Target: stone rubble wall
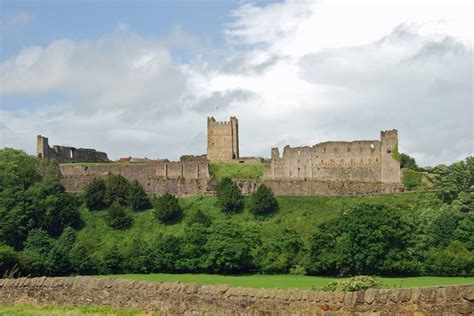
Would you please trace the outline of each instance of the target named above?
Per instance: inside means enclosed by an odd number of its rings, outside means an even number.
[[[92,277],[42,277],[36,278],[0,279],[0,305],[29,303],[34,304],[50,304],[101,305],[118,307],[137,308],[149,311],[159,311],[165,315],[337,315],[341,316],[352,315],[472,315],[474,311],[474,284],[468,285],[405,289],[373,289],[355,292],[321,292],[302,290],[259,289],[232,287],[225,285],[201,285],[128,280],[104,279],[96,279]]]

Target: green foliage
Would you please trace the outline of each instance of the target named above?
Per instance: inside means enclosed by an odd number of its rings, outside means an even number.
[[[409,168],[413,170],[418,170],[418,167],[415,158],[403,153],[401,153],[400,156],[400,167],[403,168]]]
[[[6,273],[12,270],[18,263],[18,256],[13,247],[6,245],[0,243],[0,278]]]
[[[262,272],[266,274],[284,274],[289,273],[291,269],[296,274],[305,274],[304,267],[299,266],[304,250],[304,245],[302,240],[296,230],[288,229],[283,229],[274,239],[270,244],[260,248],[258,262]]]
[[[468,250],[460,240],[453,240],[446,248],[440,249],[433,248],[428,254],[428,257],[426,263],[426,267],[429,273],[441,276],[470,276],[474,275],[474,257],[473,252]]]
[[[262,163],[251,164],[229,163],[210,163],[209,166],[210,173],[219,180],[224,178],[239,179],[260,179],[263,175],[264,164]]]
[[[182,213],[182,209],[179,205],[178,200],[173,194],[166,193],[156,199],[154,207],[155,217],[161,222],[167,224],[177,221],[181,217]]]
[[[93,181],[86,185],[84,189],[83,195],[83,199],[86,205],[89,210],[99,210],[107,206],[107,190],[106,183],[103,179],[99,178],[94,178]]]
[[[177,260],[176,265],[177,270],[195,273],[204,272],[206,267],[207,253],[205,246],[208,238],[208,228],[200,223],[194,223],[185,228],[183,238],[181,242],[179,259]]]
[[[88,275],[97,273],[99,270],[98,264],[98,260],[92,257],[88,248],[84,243],[78,241],[71,250],[69,254],[69,259],[71,263],[73,272],[83,275]]]
[[[438,166],[435,170],[439,175],[437,178],[437,185],[441,190],[441,197],[444,202],[449,203],[456,199],[461,192],[466,192],[470,191],[471,186],[474,186],[474,157],[468,157],[464,161],[456,162],[449,166]]]
[[[118,202],[114,202],[109,208],[107,211],[106,221],[111,228],[116,230],[128,228],[132,223],[133,219]]]
[[[104,252],[102,260],[104,272],[106,274],[117,274],[123,272],[123,263],[122,263],[124,259],[117,246],[113,245],[112,247],[106,249]]]
[[[196,210],[191,210],[191,212],[187,215],[186,222],[187,226],[191,226],[194,224],[200,224],[206,227],[210,226],[212,222],[209,216],[205,214],[202,210],[198,209]]]
[[[278,206],[277,200],[275,198],[270,188],[263,184],[257,188],[256,192],[252,193],[250,197],[249,204],[249,209],[254,215],[259,216],[266,215],[276,210]]]
[[[20,261],[23,268],[22,271],[24,274],[39,275],[47,274],[51,272],[53,264],[52,260],[49,254],[50,250],[54,244],[54,240],[50,237],[46,231],[39,229],[32,229],[29,234],[25,244],[25,247],[20,256]]]
[[[142,185],[136,180],[135,180],[130,183],[130,187],[128,197],[129,205],[132,210],[137,211],[148,209],[151,207],[151,203]]]
[[[53,244],[49,253],[52,263],[52,273],[56,275],[66,275],[72,273],[72,265],[69,259],[69,255],[74,245],[76,239],[77,233],[75,230],[68,226],[62,233],[58,239]]]
[[[342,216],[328,223],[321,225],[313,237],[311,248],[311,263],[309,269],[311,273],[322,274],[331,274],[335,272],[346,275],[369,274],[386,275],[413,274],[417,268],[415,259],[409,250],[413,241],[413,226],[402,215],[398,209],[376,204],[364,204],[345,212]]]
[[[109,174],[106,181],[107,193],[107,205],[111,205],[115,202],[117,202],[124,206],[127,205],[130,188],[130,183],[126,178],[119,174]]]
[[[338,281],[334,281],[328,284],[321,289],[324,291],[337,291],[352,292],[361,290],[365,290],[371,288],[380,288],[384,287],[383,282],[377,278],[369,276],[357,276],[344,280]]]
[[[153,272],[176,272],[176,268],[175,264],[179,259],[179,250],[181,246],[181,240],[175,236],[171,235],[165,235],[159,234],[152,243],[150,252]]]
[[[243,273],[253,270],[253,266],[252,249],[258,241],[251,238],[245,235],[241,227],[232,224],[228,220],[214,224],[209,230],[209,234],[205,246],[207,257],[205,264],[206,270],[213,273]]]
[[[40,181],[41,177],[37,170],[37,160],[35,157],[27,155],[24,151],[9,148],[0,149],[0,191],[10,188],[22,190],[25,190],[34,183]]]
[[[216,188],[216,192],[219,206],[221,210],[225,213],[230,214],[235,213],[243,209],[243,198],[240,190],[234,182],[231,179],[226,177],[221,180],[218,184]]]
[[[419,188],[422,184],[422,176],[423,174],[424,173],[409,169],[403,169],[402,180],[403,185],[405,189],[412,190]]]

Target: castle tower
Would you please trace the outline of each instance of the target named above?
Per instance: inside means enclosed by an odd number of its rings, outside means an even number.
[[[238,126],[238,121],[236,117],[230,117],[230,121],[219,122],[214,119],[214,117],[208,117],[207,127],[208,137],[208,141],[207,158],[212,162],[228,162],[239,158]]]
[[[398,151],[398,132],[395,128],[394,130],[385,131],[381,131],[381,182],[386,183],[401,183],[400,168],[400,155]]]
[[[37,135],[37,157],[41,159],[47,159],[49,158],[48,151],[49,149],[48,138],[44,137],[40,135]]]

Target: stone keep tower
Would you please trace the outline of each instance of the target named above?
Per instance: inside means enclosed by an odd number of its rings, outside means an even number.
[[[381,182],[386,183],[400,183],[400,164],[398,150],[398,132],[395,128],[394,130],[382,131],[380,136],[381,142],[381,153],[380,151],[381,159]]]
[[[238,128],[238,121],[236,117],[230,117],[230,121],[219,122],[214,119],[214,117],[208,117],[207,125],[208,139],[207,159],[212,162],[228,162],[239,158]]]

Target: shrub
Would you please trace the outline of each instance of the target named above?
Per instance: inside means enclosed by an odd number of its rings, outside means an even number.
[[[339,291],[350,292],[369,289],[370,288],[378,288],[383,287],[383,283],[378,279],[373,277],[367,276],[356,276],[350,278],[346,280],[336,281],[331,282],[327,285],[322,288],[323,291]]]
[[[182,211],[181,207],[179,205],[178,200],[173,194],[166,193],[156,199],[156,203],[154,207],[155,215],[156,218],[163,223],[170,223],[177,220],[181,217]]]
[[[127,205],[128,197],[130,189],[130,185],[129,181],[120,174],[114,175],[115,174],[110,174],[107,179],[107,201],[109,206],[115,202],[121,203],[119,204],[123,205]]]
[[[218,184],[216,189],[218,202],[218,205],[223,212],[228,213],[233,213],[237,212],[241,210],[243,206],[243,198],[240,190],[235,183],[234,184],[230,178],[224,177]]]
[[[190,226],[194,224],[200,224],[206,227],[210,226],[211,225],[211,221],[209,217],[203,211],[199,210],[194,210],[189,213],[186,223],[189,227]]]
[[[403,185],[406,189],[411,190],[416,189],[420,187],[422,183],[422,177],[423,173],[409,169],[405,169],[403,170],[402,181]]]
[[[109,226],[114,229],[123,229],[129,227],[133,220],[131,216],[130,215],[126,213],[125,209],[118,202],[114,202],[110,207],[107,212],[106,220]]]
[[[86,185],[84,189],[83,198],[86,205],[89,210],[96,210],[104,208],[107,204],[106,201],[107,195],[107,191],[106,184],[104,180],[99,178],[94,178],[93,181]]]
[[[130,185],[128,197],[129,206],[135,211],[143,210],[147,209],[151,207],[151,204],[149,199],[142,185],[136,180],[135,180],[130,183]]]
[[[249,206],[249,210],[255,215],[265,215],[270,213],[276,210],[278,206],[277,200],[275,198],[270,188],[265,185],[260,185],[256,191],[256,192],[252,193],[250,197]]]

